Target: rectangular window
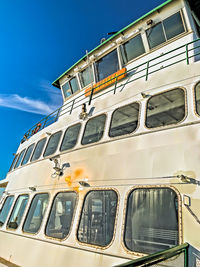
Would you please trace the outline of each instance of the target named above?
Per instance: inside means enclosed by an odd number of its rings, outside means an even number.
[[[24,232],[33,233],[33,234],[38,232],[40,228],[48,203],[48,201],[49,197],[47,193],[42,193],[40,194],[36,194],[33,199],[30,207],[24,224],[23,229]]]
[[[42,139],[37,143],[37,144],[34,151],[32,156],[31,161],[34,161],[40,158],[42,152],[47,139],[46,137]]]
[[[125,226],[124,241],[127,248],[132,251],[144,253],[153,253],[170,248],[174,246],[178,245],[178,199],[176,193],[172,190],[168,188],[143,188],[139,189],[136,189],[131,192],[128,197],[127,210]]]
[[[18,159],[15,166],[14,165],[14,169],[15,169],[20,166],[22,160],[25,152],[25,148],[19,155]]]
[[[195,96],[196,110],[197,114],[200,115],[200,81],[195,87]]]
[[[65,97],[66,98],[70,96],[75,93],[75,92],[79,90],[79,87],[78,82],[76,77],[73,77],[73,78],[62,86],[63,93]]]
[[[94,80],[92,68],[90,65],[89,67],[88,67],[81,72],[80,75],[81,84],[83,88],[92,83]]]
[[[25,165],[29,160],[30,157],[33,150],[34,144],[33,144],[29,146],[27,150],[21,165]]]
[[[60,150],[61,151],[63,151],[71,149],[75,146],[77,141],[81,126],[80,122],[79,124],[74,125],[68,128],[65,133],[64,136]]]
[[[14,199],[14,196],[8,196],[6,199],[0,212],[0,227],[4,225],[2,224],[4,224],[6,220],[11,207]]]
[[[149,98],[148,103],[147,101],[146,125],[148,128],[152,128],[169,125],[178,123],[184,119],[185,115],[185,93],[183,89],[178,88],[166,92],[155,95]]]
[[[152,27],[146,31],[147,37],[149,44],[150,48],[153,48],[157,46],[166,41],[166,40],[163,29],[162,23],[158,23],[158,24]]]
[[[136,58],[141,55],[145,53],[145,51],[142,39],[140,34],[130,40],[120,46],[121,53],[123,62],[123,64],[125,64],[135,58]]]
[[[27,195],[22,195],[18,197],[11,214],[10,218],[9,218],[7,226],[8,228],[17,229],[20,224],[22,218],[28,201],[29,196]]]
[[[117,204],[117,200],[118,200],[116,192],[112,190],[99,190],[97,191],[91,191],[86,195],[83,206],[77,235],[80,242],[101,246],[107,246],[112,241],[113,237],[115,221],[116,216]]]
[[[72,219],[74,214],[77,195],[75,192],[62,192],[57,194],[53,202],[52,208],[49,217],[46,227],[45,234],[48,236],[55,238],[62,239],[66,237],[69,233],[71,227]]]
[[[139,108],[139,104],[137,103],[133,103],[119,108],[114,111],[112,115],[111,123],[109,132],[109,136],[112,137],[123,135],[131,133],[137,128],[138,122]]]
[[[85,127],[84,134],[82,139],[82,143],[83,145],[93,143],[99,141],[102,137],[104,132],[104,128],[106,119],[106,115],[104,114],[103,114],[88,120],[88,121]]]
[[[117,51],[116,49],[114,50],[100,59],[95,63],[97,74],[97,81],[100,81],[112,74],[118,71],[119,70],[119,66],[118,59]]]
[[[60,141],[60,139],[62,132],[60,131],[50,136],[49,140],[47,144],[47,146],[44,153],[44,157],[54,154],[57,149],[59,141]]]

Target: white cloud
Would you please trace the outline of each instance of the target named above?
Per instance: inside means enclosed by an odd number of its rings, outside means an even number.
[[[19,110],[31,113],[46,115],[50,114],[52,112],[57,109],[58,106],[54,104],[50,103],[48,106],[44,101],[32,99],[28,97],[22,97],[16,94],[10,94],[12,95],[4,94],[0,94],[0,106],[10,108]]]

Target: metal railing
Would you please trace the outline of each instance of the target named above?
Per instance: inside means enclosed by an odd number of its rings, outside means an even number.
[[[49,125],[57,121],[60,116],[67,114],[71,115],[74,110],[84,104],[90,105],[93,100],[98,98],[113,91],[114,95],[120,87],[122,92],[124,87],[128,84],[133,82],[144,77],[146,82],[150,75],[156,72],[164,69],[181,62],[186,62],[187,65],[189,65],[192,58],[198,60],[200,60],[200,47],[200,38],[195,40],[169,51],[151,59],[132,68],[125,72],[126,74],[126,79],[120,80],[119,77],[125,74],[123,73],[100,84],[103,85],[108,89],[109,86],[111,88],[108,90],[99,90],[97,94],[95,94],[95,89],[99,88],[99,85],[91,87],[91,89],[86,94],[90,93],[88,97],[85,96],[85,89],[83,93],[74,98],[41,120],[36,124],[29,129],[25,134],[22,140],[22,143],[29,138],[37,132],[43,129]],[[112,86],[109,84],[112,80],[113,82]],[[108,88],[106,85],[108,84]]]

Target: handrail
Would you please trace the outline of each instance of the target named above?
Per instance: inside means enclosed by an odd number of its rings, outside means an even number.
[[[57,121],[59,117],[63,116],[63,115],[67,114],[71,115],[74,110],[79,107],[83,104],[87,104],[90,105],[93,100],[99,97],[112,91],[114,95],[118,88],[122,87],[139,79],[144,78],[147,82],[149,75],[163,69],[179,63],[185,61],[188,66],[190,64],[189,60],[194,57],[200,54],[196,49],[200,48],[200,44],[191,48],[188,46],[199,42],[200,38],[197,39],[192,41],[186,44],[180,46],[174,49],[155,57],[151,59],[132,68],[125,72],[127,74],[127,78],[124,84],[122,79],[118,81],[118,77],[125,74],[123,73],[118,75],[110,79],[110,81],[114,80],[114,87],[113,83],[110,90],[103,90],[98,91],[97,95],[95,95],[95,89],[99,87],[99,85],[93,87],[86,93],[90,93],[89,97],[85,97],[85,91],[84,89],[83,94],[79,94],[77,97],[66,103],[47,116],[45,117],[32,127],[25,133],[21,142],[28,140],[33,134],[35,134],[34,130],[38,127],[38,124],[41,124],[40,129],[37,128],[37,132],[43,129],[49,125]],[[174,56],[173,53],[177,50],[182,50]],[[101,86],[109,82],[107,81],[103,82],[105,83],[101,83]],[[178,60],[171,63],[171,61],[176,58]],[[164,58],[170,54],[172,54],[171,57]],[[193,50],[193,54],[191,56],[190,54]],[[156,62],[158,59],[162,59],[160,61]],[[165,63],[167,65],[160,65]],[[136,76],[141,73],[139,77]]]

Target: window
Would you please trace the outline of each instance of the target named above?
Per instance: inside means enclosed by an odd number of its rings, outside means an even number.
[[[28,200],[28,195],[22,195],[18,197],[13,209],[10,217],[8,221],[7,226],[8,228],[17,229],[20,224],[21,220],[25,210]]]
[[[46,138],[44,138],[40,140],[37,144],[34,151],[32,156],[31,161],[34,161],[40,158],[42,152],[45,144],[46,142]]]
[[[119,70],[119,66],[118,59],[117,51],[116,49],[114,50],[96,62],[95,67],[96,65],[97,77],[97,81],[100,81],[112,74],[118,71]]]
[[[136,129],[138,124],[139,104],[137,103],[133,103],[119,108],[114,111],[112,115],[111,123],[109,132],[109,136],[112,137],[128,134],[132,132]]]
[[[195,90],[195,99],[196,101],[195,100],[196,106],[196,111],[199,116],[200,114],[200,82],[196,85]]]
[[[46,156],[53,155],[51,154],[55,153],[56,150],[62,133],[61,131],[58,132],[52,135],[51,136],[49,139],[46,149],[44,153],[44,157]]]
[[[52,208],[50,214],[47,224],[45,233],[48,236],[56,238],[61,239],[65,238],[69,233],[71,227],[72,219],[74,214],[77,195],[75,192],[62,192],[57,194],[53,202]]]
[[[18,159],[15,166],[14,165],[14,169],[18,167],[19,167],[20,164],[23,158],[25,152],[25,148],[19,155]]]
[[[79,225],[78,230],[78,240],[81,242],[101,246],[107,246],[112,241],[116,214],[117,204],[117,195],[115,191],[111,190],[100,190],[96,191],[90,191],[86,196],[84,202]]]
[[[48,204],[48,201],[49,197],[47,193],[44,193],[40,194],[36,194],[33,199],[30,207],[23,227],[23,231],[25,232],[32,233],[36,233],[39,231],[42,221],[43,218]]]
[[[104,130],[105,123],[106,117],[105,113],[89,120],[88,121],[85,127],[84,136],[83,134],[82,143],[83,145],[93,143],[98,141],[102,138]]]
[[[21,165],[25,165],[29,160],[30,157],[33,150],[34,144],[33,144],[29,146],[27,150]]]
[[[178,201],[176,193],[172,190],[168,188],[142,188],[133,190],[129,195],[128,200],[125,226],[124,241],[127,248],[132,251],[144,253],[153,253],[170,248],[174,246],[178,245]]]
[[[18,158],[19,154],[16,154],[13,160],[10,168],[9,171],[11,171],[15,165]]]
[[[125,64],[135,58],[145,53],[145,51],[142,39],[140,34],[130,40],[120,46],[121,53],[123,62],[123,64]]]
[[[68,97],[73,94],[80,89],[79,88],[78,82],[76,77],[73,78],[62,86],[63,93],[65,97]]]
[[[80,75],[81,86],[84,87],[85,87],[94,81],[92,67],[90,66],[88,67],[81,72]]]
[[[70,149],[72,149],[76,144],[80,130],[81,125],[80,123],[75,125],[74,125],[68,128],[65,133],[64,136],[60,150],[60,151],[64,151]]]
[[[152,128],[156,127],[169,125],[171,124],[175,124],[183,120],[185,116],[185,95],[184,90],[178,88],[159,94],[155,95],[150,98],[147,103],[146,124],[147,128]]]
[[[153,48],[168,40],[180,34],[185,31],[185,30],[181,16],[180,12],[177,13],[172,15],[161,22],[152,27],[146,31],[147,37],[149,44],[150,48]]]
[[[5,222],[11,207],[14,199],[14,196],[8,196],[6,199],[0,212],[0,227],[3,226],[3,225]]]

